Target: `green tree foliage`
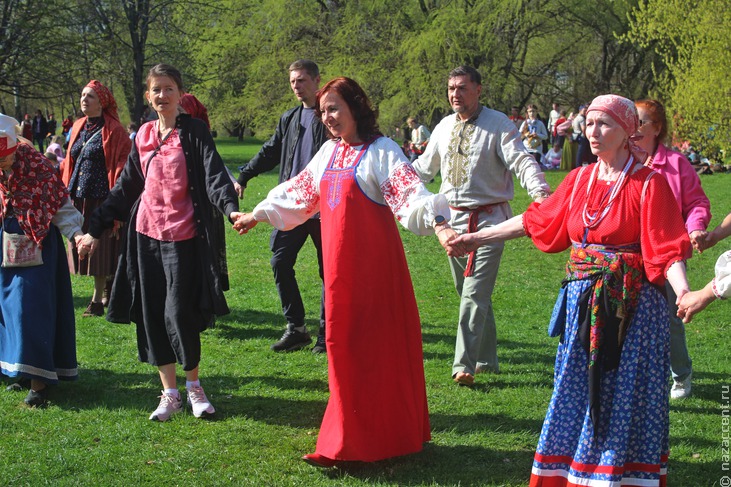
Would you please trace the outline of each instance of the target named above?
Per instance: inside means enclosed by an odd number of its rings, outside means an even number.
[[[200,8],[194,13],[197,39],[192,48],[199,83],[192,88],[210,107],[214,120],[233,132],[245,127],[271,134],[282,111],[296,103],[286,83],[288,63],[298,58],[311,58],[320,64],[324,81],[339,75],[355,77],[379,108],[381,128],[389,134],[409,116],[416,116],[432,126],[450,110],[446,97],[446,73],[460,64],[474,65],[485,79],[484,103],[505,112],[511,105],[540,104],[546,116],[552,100],[572,108],[600,93],[612,91],[636,98],[654,86],[655,55],[621,38],[629,26],[628,14],[638,2],[630,0],[600,0],[588,3],[582,0],[428,0],[398,2],[383,1],[311,0],[225,0],[217,13]]]
[[[485,83],[483,102],[499,111],[536,102],[546,116],[553,100],[571,109],[601,93],[614,92],[636,98],[658,89],[657,83],[672,77],[663,70],[667,54],[654,48],[658,42],[628,35],[632,11],[647,9],[656,2],[627,0],[408,0],[402,2],[341,0],[46,0],[3,0],[7,10],[37,12],[37,16],[15,14],[4,24],[9,35],[1,37],[0,102],[5,103],[18,80],[24,83],[21,97],[48,96],[52,102],[77,105],[80,88],[92,77],[109,84],[134,119],[144,107],[144,76],[150,65],[167,61],[182,69],[187,88],[207,105],[215,127],[239,134],[247,127],[264,136],[272,132],[282,111],[297,104],[287,84],[287,67],[295,58],[310,58],[321,66],[323,82],[340,75],[354,77],[365,89],[380,112],[380,125],[388,135],[413,115],[432,126],[450,110],[446,97],[446,75],[459,64],[472,64],[482,73]],[[21,36],[30,59],[48,60],[54,71],[45,85],[38,84],[39,66],[45,63],[18,63],[16,36]],[[663,0],[668,3],[693,4],[688,0]],[[46,35],[50,21],[54,24],[53,35]]]
[[[694,0],[648,0],[640,5],[635,13],[628,38],[643,47],[654,50],[668,67],[668,75],[662,78],[657,93],[666,103],[672,114],[677,136],[688,139],[702,146],[708,156],[713,156],[722,149],[727,150],[731,145],[731,81],[727,74],[727,68],[731,63],[731,4],[724,0],[708,0],[701,2]]]
[[[47,104],[62,91],[68,78],[69,66],[64,64],[68,59],[66,47],[69,37],[68,32],[62,27],[68,19],[63,0],[2,0],[0,14],[0,104],[4,113],[20,117],[21,111],[29,111]],[[27,99],[33,99],[33,105],[27,104]],[[50,14],[57,11],[57,15]]]

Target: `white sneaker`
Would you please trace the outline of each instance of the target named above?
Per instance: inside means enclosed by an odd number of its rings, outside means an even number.
[[[160,402],[156,410],[151,415],[149,418],[150,420],[163,422],[169,419],[171,415],[182,410],[182,399],[166,393],[163,391],[160,397]]]
[[[187,393],[188,397],[187,401],[191,408],[193,413],[196,418],[202,418],[207,417],[215,413],[215,409],[208,399],[202,387],[200,386],[193,386],[187,389]]]
[[[691,393],[691,387],[692,371],[685,380],[679,381],[674,380],[673,385],[671,389],[671,399],[679,399],[689,397]]]

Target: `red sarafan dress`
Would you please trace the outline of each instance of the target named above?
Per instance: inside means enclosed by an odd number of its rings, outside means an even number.
[[[430,234],[435,205],[441,214],[449,214],[443,195],[433,195],[427,191],[397,145],[389,139],[381,137],[368,144],[353,147],[332,141],[325,144],[303,172],[295,178],[275,188],[253,212],[258,220],[265,219],[279,228],[288,228],[321,211],[325,285],[327,353],[330,395],[317,442],[316,453],[335,460],[369,462],[420,451],[430,435],[424,375],[420,320],[403,248],[394,217],[415,233]]]
[[[587,352],[580,337],[580,295],[593,285],[590,279],[572,280],[565,285],[554,310],[554,319],[564,323],[557,334],[561,335],[555,363],[554,388],[534,458],[530,485],[534,487],[600,486],[665,486],[667,474],[669,423],[669,331],[666,299],[663,287],[667,270],[674,263],[683,259],[691,245],[678,206],[665,178],[645,167],[635,166],[599,225],[585,232],[586,215],[603,214],[612,183],[595,179],[594,165],[570,172],[553,195],[541,204],[532,204],[523,216],[525,231],[541,251],[559,252],[573,246],[569,267],[592,247],[611,253],[617,248],[633,248],[632,252],[641,256],[642,278],[637,305],[633,312],[620,351],[618,366],[600,370],[599,414],[594,422],[590,415]]]

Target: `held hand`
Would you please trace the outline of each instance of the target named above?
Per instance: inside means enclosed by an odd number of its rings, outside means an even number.
[[[465,254],[472,252],[478,249],[478,248],[486,243],[484,234],[482,233],[486,230],[482,230],[478,232],[465,234],[458,237],[453,244],[457,245],[461,245],[464,250],[465,250]]]
[[[90,257],[95,251],[98,246],[98,240],[93,237],[88,233],[84,235],[84,236],[77,240],[77,250],[80,260],[84,260],[88,256]]]
[[[234,188],[237,194],[239,199],[243,199],[244,195],[244,189],[238,182],[234,181],[233,186],[234,184]]]
[[[699,235],[693,238],[694,231],[691,235],[691,241],[695,249],[700,253],[714,246],[719,240],[718,236],[714,231],[709,232],[703,232]]]
[[[112,236],[119,240],[121,236],[121,232],[120,231],[124,225],[124,222],[116,220],[115,219],[114,224],[114,225],[112,229]]]
[[[678,311],[677,316],[683,319],[684,324],[691,321],[694,315],[706,308],[711,302],[715,300],[715,296],[709,286],[707,286],[700,290],[688,292],[679,297],[677,304],[678,304]]]
[[[246,233],[259,223],[258,222],[251,213],[239,213],[236,217],[233,226],[234,230],[238,231],[241,236]],[[231,217],[234,218],[234,213],[232,213]]]
[[[79,232],[73,236],[74,242],[75,247],[77,248],[77,253],[78,251],[79,247],[84,235],[83,233]]]
[[[455,257],[463,255],[465,253],[461,246],[455,247],[453,244],[454,240],[459,236],[452,227],[445,228],[437,229],[436,235],[440,243],[450,257]]]

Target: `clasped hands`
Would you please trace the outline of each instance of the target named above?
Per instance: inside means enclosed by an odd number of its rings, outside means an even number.
[[[241,235],[246,233],[257,225],[258,221],[254,217],[253,213],[232,212],[229,217],[232,222],[233,220],[233,229]]]
[[[79,233],[74,236],[74,240],[77,252],[80,260],[84,260],[87,256],[91,256],[95,251],[98,246],[98,239],[94,238],[89,234],[83,234]]]
[[[697,230],[690,233],[689,237],[694,248],[697,252],[701,253],[709,248],[713,247],[719,240],[718,235],[713,231],[709,232],[700,230]]]
[[[453,257],[462,257],[474,251],[485,243],[482,241],[482,237],[479,232],[460,235],[452,228],[446,228],[436,231],[436,233],[440,243],[445,250],[448,256]]]

